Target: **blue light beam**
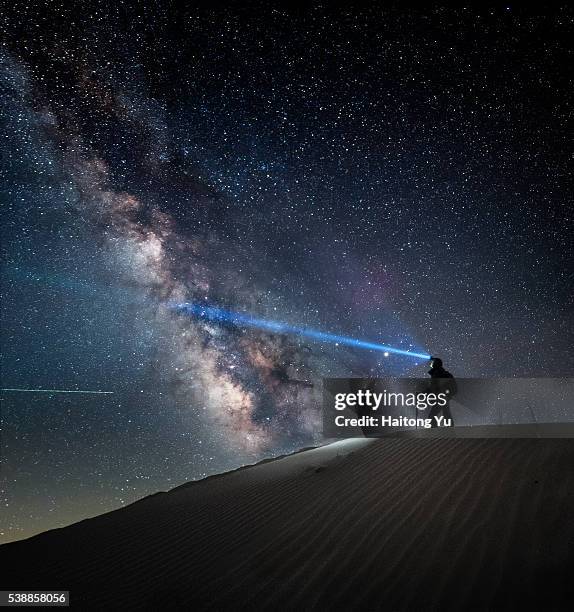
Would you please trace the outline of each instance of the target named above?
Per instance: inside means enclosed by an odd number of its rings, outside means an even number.
[[[257,318],[248,315],[225,310],[220,308],[200,304],[188,303],[183,303],[172,306],[175,311],[212,322],[235,324],[233,325],[255,328],[281,334],[291,334],[312,339],[320,342],[341,345],[399,355],[425,360],[430,359],[430,355],[414,352],[381,344],[320,331]]]

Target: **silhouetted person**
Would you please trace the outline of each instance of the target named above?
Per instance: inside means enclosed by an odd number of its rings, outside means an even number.
[[[429,414],[429,418],[431,418],[431,427],[438,427],[437,423],[435,419],[441,412],[444,417],[451,420],[451,424],[454,425],[450,408],[450,399],[456,394],[457,390],[456,382],[452,374],[443,367],[443,363],[441,359],[436,357],[431,357],[429,374],[432,380],[430,385],[429,392],[437,394],[440,393],[446,393],[448,398],[445,406],[436,405],[431,408]]]

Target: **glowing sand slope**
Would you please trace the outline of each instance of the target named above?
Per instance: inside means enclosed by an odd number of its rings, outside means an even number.
[[[0,547],[4,588],[70,589],[72,606],[81,609],[165,609],[176,605],[182,609],[370,610],[567,609],[572,593],[574,478],[574,440],[562,439],[443,439],[420,432],[413,436],[367,440],[347,440],[182,486],[141,500],[129,507],[21,542]]]

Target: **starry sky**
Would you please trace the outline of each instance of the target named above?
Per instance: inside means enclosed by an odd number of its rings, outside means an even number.
[[[321,441],[319,408],[322,376],[423,376],[428,366],[423,361],[183,316],[169,305],[184,302],[201,303],[266,319],[439,355],[455,376],[572,377],[573,307],[571,141],[572,12],[566,7],[532,11],[506,4],[490,8],[402,10],[396,5],[335,9],[324,3],[229,2],[225,6],[150,0],[140,3],[17,3],[1,17],[2,177],[2,388],[106,390],[108,395],[2,393],[2,542],[17,539],[122,506],[150,493]]]

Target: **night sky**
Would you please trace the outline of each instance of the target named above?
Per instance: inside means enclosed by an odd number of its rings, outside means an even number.
[[[16,539],[127,504],[142,496],[272,455],[319,443],[321,382],[323,376],[426,375],[426,362],[183,316],[170,306],[178,302],[202,303],[276,321],[439,355],[455,376],[571,376],[573,372],[573,225],[570,176],[572,93],[572,12],[565,8],[531,12],[504,3],[493,9],[428,9],[427,13],[379,7],[337,10],[316,2],[289,9],[273,3],[228,3],[226,8],[148,1],[129,8],[106,2],[58,7],[58,3],[18,3],[1,17],[2,175],[2,388],[112,391],[109,395],[2,393],[2,541]]]

